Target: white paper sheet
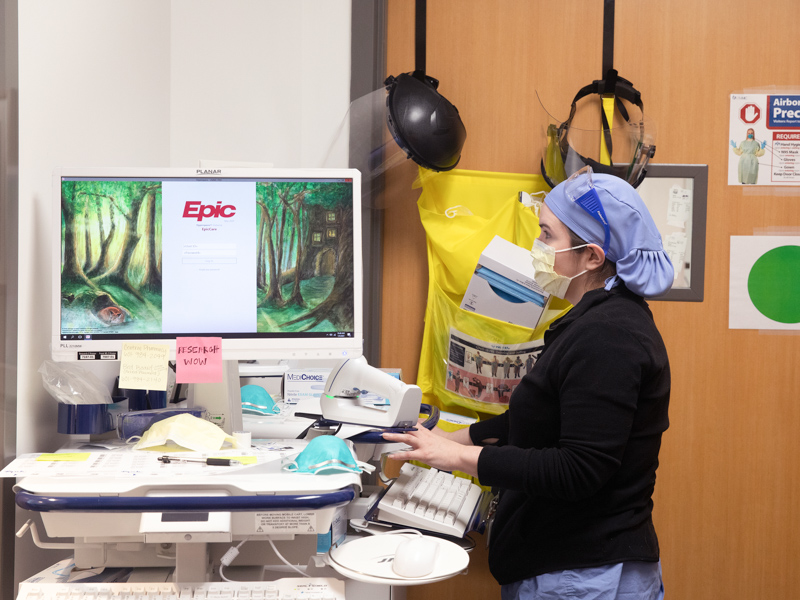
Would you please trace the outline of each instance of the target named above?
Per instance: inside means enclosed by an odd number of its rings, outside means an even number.
[[[676,185],[670,188],[670,194],[667,212],[667,224],[677,227],[685,228],[687,222],[690,222],[692,214],[692,204],[693,200],[692,191]]]
[[[143,451],[119,450],[92,452],[84,452],[79,449],[71,449],[67,452],[26,454],[16,458],[0,472],[0,477],[27,477],[36,476],[59,477],[111,477],[172,476],[228,474],[235,470],[246,469],[258,466],[262,468],[267,465],[279,467],[281,460],[302,450],[307,442],[300,440],[257,443],[248,451],[224,450],[207,455],[191,452],[171,453],[170,456],[192,458],[206,458],[210,456],[234,459],[238,457],[247,463],[234,466],[212,466],[201,463],[191,463],[173,462],[166,465],[157,459],[165,453]],[[71,460],[57,460],[64,457]]]

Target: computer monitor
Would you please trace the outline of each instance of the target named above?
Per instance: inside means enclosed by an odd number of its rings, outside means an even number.
[[[285,359],[290,360],[338,359],[361,355],[363,334],[360,172],[352,169],[64,169],[54,173],[54,240],[52,354],[54,360],[118,360],[122,342],[168,343],[174,359],[176,337],[221,337],[223,360]]]

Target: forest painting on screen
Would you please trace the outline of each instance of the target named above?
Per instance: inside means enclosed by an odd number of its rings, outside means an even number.
[[[316,331],[329,332],[352,331],[354,326],[353,299],[354,292],[352,187],[344,182],[258,182],[256,189],[258,208],[258,258],[257,278],[258,300],[258,331]]]
[[[162,281],[162,201],[161,181],[64,180],[61,187],[62,242],[61,309],[61,333],[170,334],[162,324],[163,302],[183,302],[189,299],[164,299]],[[253,238],[241,240],[239,251],[257,252],[257,269],[253,276],[253,292],[257,298],[257,332],[268,334],[303,332],[351,332],[354,326],[353,301],[354,292],[352,187],[346,183],[317,181],[272,181],[253,183],[257,222],[252,224]],[[214,294],[226,294],[226,289],[211,290]],[[215,333],[205,331],[198,323],[198,333]]]
[[[62,237],[62,273],[61,278],[62,332],[161,333],[162,282],[161,277],[161,183],[140,181],[63,181],[61,189]]]

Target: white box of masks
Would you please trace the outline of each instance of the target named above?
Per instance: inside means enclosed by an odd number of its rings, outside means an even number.
[[[496,235],[482,253],[461,304],[462,309],[500,320],[532,328],[537,326],[546,307],[550,297],[534,280],[534,270],[529,250],[514,244]]]
[[[319,400],[320,396],[323,392],[331,368],[313,367],[308,368],[291,368],[286,371],[283,382],[283,399],[290,404],[296,404],[302,400],[313,399]]]

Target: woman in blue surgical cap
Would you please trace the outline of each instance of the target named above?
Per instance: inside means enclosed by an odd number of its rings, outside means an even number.
[[[644,297],[661,296],[672,286],[673,269],[652,219],[636,191],[626,182],[611,175],[593,174],[587,167],[553,189],[540,211],[541,234],[531,251],[537,280],[550,294],[567,299],[574,307],[549,327],[541,356],[512,393],[506,413],[455,432],[420,429],[406,434],[383,434],[386,439],[407,444],[412,450],[395,453],[397,460],[418,460],[442,470],[457,470],[478,476],[481,483],[499,490],[496,511],[489,532],[489,564],[506,600],[585,597],[601,600],[628,598],[651,600],[663,598],[659,546],[652,519],[652,501],[662,433],[667,429],[671,374],[666,349]]]

